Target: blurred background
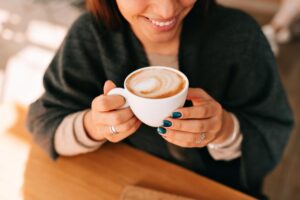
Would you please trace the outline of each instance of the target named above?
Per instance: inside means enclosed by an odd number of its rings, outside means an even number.
[[[23,175],[30,151],[31,139],[24,126],[27,106],[42,93],[42,77],[45,70],[64,37],[71,24],[84,10],[83,2],[78,0],[0,0],[0,200],[24,199],[22,188],[24,179]],[[279,72],[290,101],[296,120],[296,124],[283,158],[281,162],[273,172],[267,178],[264,185],[264,192],[273,200],[286,199],[300,199],[300,165],[300,59],[300,40],[296,35],[288,42],[278,44],[277,59]],[[270,22],[280,7],[281,0],[219,0],[220,4],[241,9],[253,16],[262,27]],[[296,25],[300,26],[300,22],[295,22]]]

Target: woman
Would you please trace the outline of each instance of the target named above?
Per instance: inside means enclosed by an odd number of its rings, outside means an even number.
[[[292,126],[292,118],[290,109],[279,79],[274,58],[267,43],[256,22],[247,15],[239,11],[222,7],[209,0],[126,0],[89,0],[88,5],[93,14],[85,13],[73,25],[45,74],[44,80],[45,92],[38,100],[31,105],[28,117],[28,126],[39,144],[55,159],[59,155],[69,156],[96,150],[105,142],[125,142],[132,146],[189,169],[257,197],[262,197],[261,186],[264,177],[280,160]],[[176,68],[185,73],[189,79],[191,88],[188,93],[188,100],[184,108],[179,108],[168,118],[162,122],[163,126],[156,130],[141,123],[133,114],[130,108],[117,110],[124,102],[123,97],[106,95],[108,91],[117,86],[121,87],[125,77],[133,70],[150,65],[163,65]]]

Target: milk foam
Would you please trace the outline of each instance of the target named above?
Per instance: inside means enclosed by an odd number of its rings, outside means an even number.
[[[149,98],[162,98],[174,95],[182,90],[185,86],[185,82],[183,78],[177,73],[170,70],[164,69],[145,69],[134,74],[128,79],[127,83],[127,87],[130,91],[138,96]]]

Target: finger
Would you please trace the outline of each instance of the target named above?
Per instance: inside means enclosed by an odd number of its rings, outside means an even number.
[[[111,126],[114,126],[115,129],[118,133],[119,134],[123,132],[124,132],[128,131],[129,127],[130,129],[132,125],[133,127],[133,125],[137,120],[137,118],[135,117],[133,117],[131,118],[127,121],[121,124],[117,125],[99,125],[98,130],[98,131],[106,136],[110,135],[114,135],[111,132]]]
[[[214,117],[214,118],[205,119],[197,120],[184,120],[168,118],[165,120],[164,121],[165,127],[167,130],[172,129],[170,130],[174,130],[192,133],[211,132],[217,132],[221,127],[221,122],[217,119],[219,118]]]
[[[133,117],[134,115],[131,109],[129,108],[124,108],[126,109],[121,109],[113,111],[106,112],[102,112],[93,114],[93,120],[97,123],[95,124],[104,125],[118,125],[123,123],[127,121]]]
[[[92,106],[91,104],[92,110],[96,111],[101,112],[109,111],[117,109],[122,106],[125,102],[125,100],[122,96],[118,95],[101,95],[97,97],[92,101]]]
[[[181,147],[187,148],[202,147],[206,146],[209,140],[207,139],[207,135],[204,139],[200,137],[200,133],[191,133],[179,131],[171,130],[167,130],[167,133],[163,135],[162,135],[164,139],[171,143]]]
[[[187,96],[187,100],[200,99],[204,99],[209,100],[207,99],[212,99],[212,97],[206,93],[203,89],[199,88],[189,88],[188,91]]]
[[[107,80],[104,85],[104,86],[103,90],[105,95],[107,95],[108,92],[114,88],[116,88],[116,86],[113,81],[109,80]]]
[[[177,115],[177,116],[180,116],[180,119],[204,119],[213,117],[219,114],[222,110],[222,108],[219,104],[214,101],[206,101],[206,103],[198,106],[188,107],[183,107],[175,110],[173,113],[177,113]],[[179,112],[181,114],[179,115],[178,114]]]
[[[119,142],[131,135],[135,133],[138,128],[140,127],[141,123],[136,117],[132,117],[134,118],[127,123],[117,126],[116,129],[119,133],[114,135],[109,132],[106,137],[108,140],[114,143]],[[119,129],[127,129],[126,131],[122,132],[119,131]]]

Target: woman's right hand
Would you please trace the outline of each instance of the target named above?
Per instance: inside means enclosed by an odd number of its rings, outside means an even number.
[[[118,109],[125,103],[125,99],[119,95],[106,95],[111,90],[117,86],[110,80],[105,82],[104,89],[104,94],[98,96],[92,101],[91,110],[88,111],[84,117],[84,126],[89,137],[94,140],[98,141],[102,141],[106,139],[111,142],[115,143],[120,141],[126,138],[134,133],[140,127],[141,123],[135,116],[130,108]],[[110,130],[110,126],[114,126],[118,134],[112,134]]]

